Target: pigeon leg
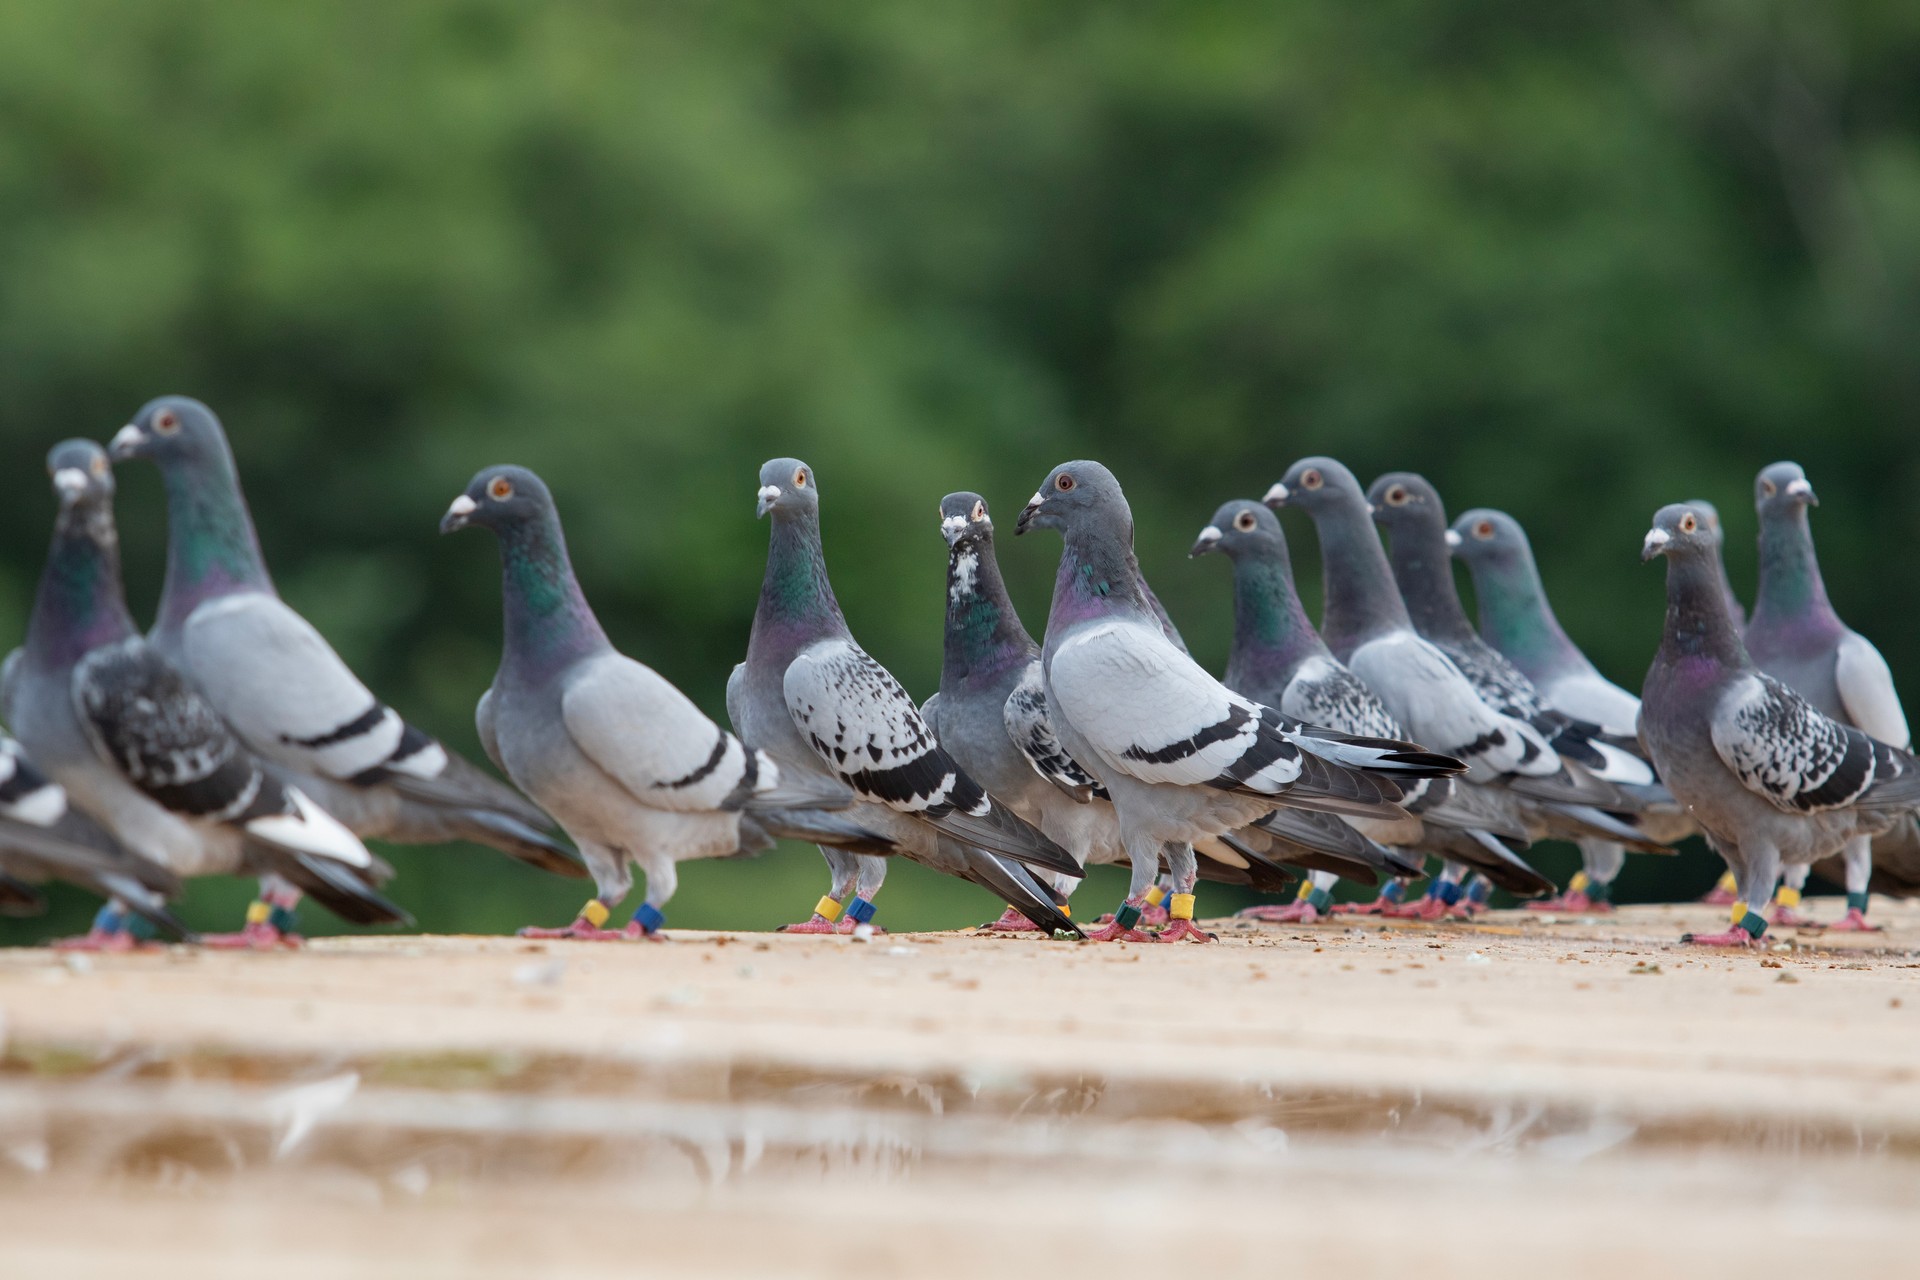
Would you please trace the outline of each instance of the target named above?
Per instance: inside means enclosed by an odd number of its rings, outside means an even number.
[[[1294,902],[1281,906],[1266,904],[1242,909],[1237,914],[1241,917],[1276,923],[1315,923],[1327,913],[1331,904],[1331,888],[1338,878],[1333,873],[1316,870],[1309,879],[1301,881]]]
[[[595,897],[585,904],[574,921],[567,926],[556,928],[527,926],[518,931],[518,936],[533,939],[600,941],[627,941],[629,936],[626,930],[611,930],[604,928],[612,912],[602,897]]]
[[[1872,869],[1871,837],[1857,836],[1847,844],[1844,852],[1848,910],[1845,916],[1827,927],[1833,930],[1847,932],[1878,932],[1880,927],[1870,923],[1866,917],[1869,900],[1869,885]]]
[[[282,947],[297,948],[305,944],[299,932],[295,913],[301,894],[290,886],[270,887],[263,881],[261,896],[248,906],[243,929],[236,933],[202,935],[201,944],[211,949],[240,950],[274,950]]]
[[[1700,946],[1749,948],[1760,942],[1767,928],[1767,921],[1761,913],[1770,896],[1778,871],[1777,851],[1768,848],[1757,850],[1752,858],[1728,859],[1739,868],[1740,899],[1731,906],[1731,927],[1722,934],[1683,934],[1682,943]]]
[[[1154,942],[1154,936],[1137,928],[1143,910],[1148,904],[1147,894],[1158,873],[1160,849],[1130,833],[1125,840],[1131,872],[1128,895],[1106,926],[1088,933],[1088,939],[1098,942],[1128,941],[1137,942]]]
[[[854,896],[847,903],[844,916],[838,925],[838,932],[851,935],[864,924],[875,934],[884,934],[887,930],[870,922],[878,909],[875,900],[884,880],[887,864],[884,858],[864,857],[859,860]]]
[[[1339,903],[1332,907],[1332,914],[1382,915],[1390,908],[1401,906],[1410,882],[1405,878],[1393,878],[1382,886],[1376,899],[1368,903]]]
[[[1184,843],[1177,845],[1168,844],[1167,851],[1174,885],[1177,891],[1168,899],[1170,921],[1158,934],[1156,940],[1162,943],[1172,943],[1187,940],[1203,943],[1215,941],[1214,935],[1199,929],[1192,920],[1195,903],[1194,889],[1197,882],[1197,862],[1191,846]]]
[[[1434,921],[1445,918],[1453,909],[1461,894],[1459,879],[1464,869],[1460,864],[1450,861],[1445,866],[1441,876],[1430,881],[1427,894],[1417,902],[1383,910],[1382,917]]]
[[[1814,924],[1812,920],[1799,911],[1809,870],[1807,866],[1789,867],[1783,875],[1781,884],[1774,894],[1770,920],[1771,924],[1782,927],[1804,927]]]
[[[151,926],[141,918],[128,911],[117,898],[100,908],[87,934],[77,937],[62,939],[53,943],[54,949],[61,951],[123,953],[159,945],[151,942]]]
[[[1041,930],[1013,907],[1008,906],[1001,917],[985,926],[988,931],[1013,933],[1040,932]]]
[[[821,851],[830,869],[832,880],[829,892],[817,902],[813,913],[807,921],[780,926],[779,933],[826,934],[837,932],[837,924],[846,903],[854,894],[860,870],[857,856],[829,847],[822,847]]]

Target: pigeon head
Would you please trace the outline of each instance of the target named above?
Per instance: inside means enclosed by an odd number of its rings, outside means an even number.
[[[1705,522],[1716,544],[1724,542],[1724,535],[1721,520],[1716,506],[1706,499],[1686,499],[1686,504],[1694,509]]]
[[[1789,461],[1770,464],[1758,473],[1755,483],[1755,508],[1763,520],[1775,515],[1790,515],[1807,507],[1818,505],[1818,500],[1800,465]]]
[[[1695,504],[1682,502],[1663,507],[1655,515],[1653,525],[1643,539],[1642,560],[1646,561],[1662,555],[1675,559],[1690,558],[1712,553],[1717,545],[1717,535],[1709,524],[1705,515]]]
[[[976,547],[992,539],[993,526],[984,497],[972,492],[962,491],[946,495],[940,502],[940,530],[950,548],[957,549]]]
[[[1270,488],[1263,500],[1268,508],[1295,507],[1314,515],[1336,509],[1349,503],[1364,506],[1365,496],[1357,480],[1345,466],[1328,457],[1316,456],[1302,459],[1291,466],[1280,481]]]
[[[55,494],[63,511],[84,505],[91,506],[111,503],[115,490],[113,473],[106,450],[92,440],[78,438],[62,441],[50,450],[46,463]]]
[[[1434,487],[1419,474],[1408,472],[1389,472],[1376,479],[1366,493],[1374,521],[1397,536],[1401,531],[1445,524],[1444,508]]]
[[[1196,557],[1216,550],[1234,559],[1247,554],[1277,554],[1283,558],[1287,556],[1287,546],[1278,518],[1261,503],[1245,499],[1226,502],[1219,507],[1190,550],[1190,557]]]
[[[486,467],[475,475],[463,493],[454,499],[440,523],[440,531],[444,534],[471,526],[479,526],[503,534],[519,529],[531,521],[541,520],[553,509],[550,492],[537,475],[523,467],[508,465]]]
[[[148,402],[111,440],[111,455],[117,462],[139,457],[152,460],[164,470],[177,465],[226,458],[229,449],[219,420],[204,403],[188,397],[167,395]]]
[[[776,517],[818,512],[818,493],[814,473],[807,464],[795,458],[777,458],[764,463],[759,473],[756,515],[763,517],[772,512]]]
[[[1132,525],[1130,511],[1118,481],[1109,469],[1097,462],[1082,460],[1064,463],[1053,469],[1022,511],[1016,525],[1016,535],[1038,528],[1055,529],[1067,533],[1084,528],[1104,527],[1104,531],[1131,542]]]
[[[1506,513],[1486,508],[1467,511],[1455,521],[1447,533],[1447,542],[1454,556],[1474,568],[1507,566],[1530,555],[1530,547],[1526,534],[1517,521]]]

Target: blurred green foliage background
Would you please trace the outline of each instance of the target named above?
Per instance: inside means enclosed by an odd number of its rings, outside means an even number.
[[[1061,459],[1099,456],[1130,486],[1144,566],[1205,662],[1223,661],[1230,608],[1222,563],[1187,564],[1183,552],[1220,499],[1260,493],[1298,455],[1331,452],[1366,478],[1392,467],[1424,470],[1454,507],[1501,505],[1529,526],[1563,622],[1612,676],[1636,688],[1661,624],[1661,575],[1635,555],[1652,509],[1702,495],[1726,512],[1734,581],[1751,594],[1751,475],[1778,456],[1805,462],[1823,500],[1815,525],[1834,600],[1904,676],[1920,669],[1914,629],[1920,235],[1920,7],[1877,0],[1819,6],[1728,0],[1044,3],[411,0],[390,5],[68,1],[0,5],[0,464],[14,483],[0,518],[0,637],[20,636],[52,513],[41,457],[62,436],[107,437],[152,394],[197,394],[224,415],[277,581],[384,698],[472,754],[471,708],[497,660],[497,571],[487,538],[438,539],[438,515],[480,465],[511,459],[543,472],[559,496],[586,589],[617,641],[721,713],[724,676],[743,651],[765,544],[751,511],[758,463],[791,452],[820,473],[829,561],[855,632],[923,698],[937,683],[944,561],[935,504],[946,490],[976,488],[1009,513]],[[397,894],[430,930],[488,930],[568,918],[581,893],[483,849],[396,850]],[[676,924],[756,927],[801,915],[825,881],[815,853],[792,848],[760,861],[690,867],[671,914]],[[157,594],[164,524],[156,475],[133,467],[121,479],[130,589],[143,617]],[[995,911],[982,893],[898,867],[880,919],[898,927],[972,922]],[[1007,539],[1002,555],[1030,627],[1041,628],[1057,543]],[[1702,854],[1628,867],[1625,896],[1698,892],[1715,872]],[[49,918],[0,926],[14,940],[77,927],[90,905],[62,894]],[[229,923],[246,886],[198,886],[189,914]],[[1304,585],[1317,595],[1312,534],[1289,515]]]

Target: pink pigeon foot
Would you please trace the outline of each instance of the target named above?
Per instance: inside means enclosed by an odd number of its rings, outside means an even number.
[[[1442,900],[1432,897],[1424,897],[1412,903],[1398,904],[1383,909],[1380,914],[1386,918],[1438,921],[1446,916],[1449,907]]]
[[[237,950],[273,950],[281,948],[297,949],[304,945],[304,939],[301,935],[283,932],[269,922],[247,923],[240,932],[234,933],[201,935],[200,944],[210,949]]]
[[[1275,923],[1316,923],[1321,917],[1319,911],[1308,901],[1299,900],[1285,905],[1262,905],[1245,908],[1235,914],[1239,917]]]
[[[1357,902],[1337,903],[1332,906],[1332,915],[1380,915],[1395,907],[1402,905],[1398,900],[1382,896],[1370,902],[1362,903]]]
[[[1881,927],[1868,921],[1863,911],[1858,908],[1850,908],[1846,915],[1827,926],[1828,930],[1843,932],[1880,932]]]
[[[1009,906],[1000,918],[984,926],[988,931],[1010,933],[1043,932],[1035,925],[1017,910]]]
[[[1797,928],[1814,926],[1815,922],[1792,907],[1784,906],[1775,906],[1769,916],[1770,923],[1776,926]]]
[[[843,934],[850,935],[854,933],[859,923],[848,917],[843,917],[837,927],[837,932]],[[875,925],[868,921],[868,925],[874,935],[882,935],[888,932],[883,926]]]
[[[1110,922],[1103,927],[1089,932],[1086,936],[1092,942],[1116,942],[1120,941],[1149,943],[1157,941],[1156,937],[1137,928],[1121,926],[1116,922]]]
[[[628,926],[633,931],[599,929],[583,919],[576,919],[571,925],[561,928],[552,928],[529,926],[518,930],[518,936],[533,939],[600,941],[624,941],[642,935],[637,926]]]
[[[799,923],[782,925],[778,928],[778,932],[793,934],[831,934],[837,932],[837,924],[816,912],[809,920]]]
[[[144,949],[159,949],[159,943],[143,942],[127,931],[92,929],[87,934],[58,940],[52,944],[55,950],[73,952],[124,953]]]
[[[1184,940],[1205,943],[1216,941],[1215,936],[1202,930],[1190,919],[1176,919],[1171,921],[1155,935],[1153,940],[1160,943],[1176,943]]]
[[[1725,889],[1717,885],[1698,900],[1700,904],[1716,906],[1729,906],[1736,900],[1736,891]]]
[[[1722,933],[1702,934],[1691,933],[1683,935],[1681,942],[1688,945],[1731,948],[1752,948],[1758,940],[1744,929],[1736,926]]]

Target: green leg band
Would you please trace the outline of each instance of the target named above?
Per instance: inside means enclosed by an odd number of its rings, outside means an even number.
[[[1869,894],[1865,892],[1855,893],[1849,893],[1845,897],[1849,910],[1856,910],[1864,913],[1868,909]]]
[[[1130,902],[1123,902],[1122,906],[1115,912],[1114,923],[1122,929],[1132,929],[1137,923],[1140,917],[1140,908]]]
[[[1591,903],[1605,903],[1610,901],[1611,883],[1607,882],[1591,881],[1586,888],[1586,894]]]
[[[1746,931],[1756,940],[1763,936],[1768,926],[1766,919],[1748,908],[1743,918],[1736,926]]]

